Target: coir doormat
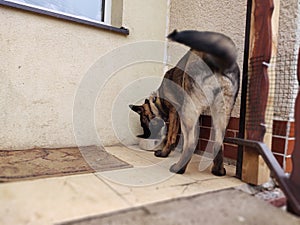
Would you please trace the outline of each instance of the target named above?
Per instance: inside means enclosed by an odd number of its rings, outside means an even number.
[[[94,146],[77,148],[44,149],[18,150],[0,150],[0,182],[16,181],[40,178],[60,176],[106,171],[132,167],[132,166],[110,154],[100,147]]]

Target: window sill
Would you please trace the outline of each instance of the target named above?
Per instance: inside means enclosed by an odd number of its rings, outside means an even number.
[[[48,16],[54,17],[60,19],[86,25],[97,28],[107,30],[111,32],[113,32],[125,35],[129,35],[129,30],[126,28],[120,27],[122,28],[115,27],[107,24],[94,22],[92,21],[87,20],[74,17],[57,13],[41,9],[28,6],[19,4],[13,2],[9,2],[2,0],[0,0],[0,5],[2,5],[15,8],[32,12]]]

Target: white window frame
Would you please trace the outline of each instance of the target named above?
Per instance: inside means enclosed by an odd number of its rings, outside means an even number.
[[[25,4],[16,0],[0,0],[0,5],[3,5],[9,7],[16,8],[22,10],[30,11],[31,12],[49,16],[64,20],[70,21],[98,28],[107,30],[113,32],[119,33],[125,35],[129,35],[129,30],[121,25],[117,27],[111,24],[112,22],[111,15],[112,17],[112,1],[114,0],[104,0],[104,16],[103,21],[99,21],[83,17],[71,15],[69,14],[53,10],[37,6],[34,6],[30,4]]]
[[[31,4],[24,2],[22,2],[18,0],[4,0],[5,2],[9,2],[34,8],[47,11],[54,13],[61,14],[61,15],[73,17],[79,19],[90,21],[97,23],[103,23],[110,24],[110,23],[106,21],[110,21],[111,20],[107,20],[106,14],[111,14],[105,10],[111,10],[111,6],[109,9],[109,5],[111,3],[105,3],[108,1],[108,2],[112,0],[103,0],[101,1],[104,1],[104,11],[101,10],[103,9],[98,9],[102,11],[101,13],[104,13],[104,21],[99,21],[91,19],[84,17],[79,16],[72,14],[67,13],[55,10],[44,7],[39,6],[37,5]],[[87,1],[86,1],[88,5],[88,0]],[[107,4],[108,6],[106,6]]]
[[[111,20],[112,4],[112,0],[103,0],[105,5],[104,10],[104,23],[107,24],[111,24]]]

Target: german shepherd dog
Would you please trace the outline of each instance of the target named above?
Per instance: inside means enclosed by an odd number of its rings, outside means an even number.
[[[176,146],[178,142],[179,133],[181,132],[183,136],[183,148],[179,161],[170,167],[170,171],[176,173],[183,174],[194,152],[199,136],[199,116],[205,111],[209,109],[212,117],[213,126],[212,133],[213,153],[215,157],[213,161],[212,174],[223,177],[226,173],[223,163],[223,157],[222,144],[226,128],[239,90],[240,76],[240,71],[236,62],[237,56],[237,50],[233,41],[228,37],[222,34],[213,32],[203,32],[190,30],[179,32],[175,30],[168,35],[168,39],[184,44],[191,48],[179,61],[175,67],[167,71],[161,84],[157,91],[152,94],[142,105],[130,105],[129,107],[140,115],[140,121],[144,134],[138,136],[144,138],[155,138],[160,129],[164,125],[157,119],[162,119],[167,125],[167,131],[166,138],[162,150],[155,151],[155,156],[160,157],[167,157]]]

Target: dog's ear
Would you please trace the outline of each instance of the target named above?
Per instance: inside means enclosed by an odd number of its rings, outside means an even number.
[[[143,111],[143,107],[141,106],[133,105],[129,105],[130,108],[135,112],[139,114],[141,114]]]
[[[144,105],[145,104],[149,104],[149,102],[150,104],[149,99],[145,99]]]

